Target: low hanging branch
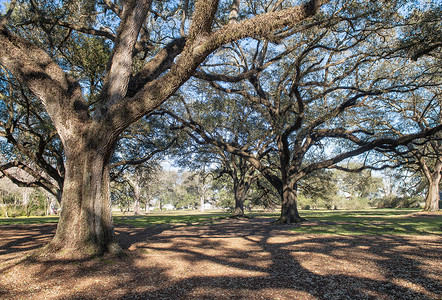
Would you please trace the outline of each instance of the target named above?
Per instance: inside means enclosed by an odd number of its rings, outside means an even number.
[[[59,187],[53,183],[48,179],[42,175],[42,173],[37,171],[23,163],[18,161],[13,161],[0,165],[0,178],[5,177],[9,179],[18,186],[23,187],[39,187],[44,189],[53,195],[57,197],[59,193]],[[21,175],[17,174],[18,170],[22,171]]]

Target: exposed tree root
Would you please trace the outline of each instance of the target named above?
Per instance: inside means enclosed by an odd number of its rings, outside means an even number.
[[[251,218],[243,213],[244,214],[235,214],[237,213],[234,214],[230,216],[228,217],[230,218],[241,219],[243,218],[247,219]]]
[[[102,257],[109,254],[110,255],[118,256],[123,257],[127,255],[117,242],[113,242],[108,245],[107,249],[103,250],[91,244],[87,245],[72,247],[59,247],[56,243],[51,242],[43,247],[34,251],[29,257],[33,260],[45,260],[49,259],[58,260],[87,260],[92,259],[98,257]]]
[[[300,223],[308,221],[307,219],[301,217],[297,218],[292,218],[290,219],[284,216],[285,217],[280,217],[280,218],[272,222],[272,224],[276,225],[293,224],[300,224]]]

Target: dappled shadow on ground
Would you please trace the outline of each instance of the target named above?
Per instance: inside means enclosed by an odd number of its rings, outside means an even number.
[[[0,278],[0,298],[41,299],[61,298],[78,299],[132,299],[312,299],[436,299],[442,294],[442,245],[441,236],[335,236],[297,234],[288,230],[292,227],[287,225],[278,226],[269,224],[269,219],[228,219],[212,225],[195,226],[140,228],[117,226],[117,237],[128,254],[125,258],[109,257],[85,261],[61,261],[39,262],[27,261],[8,270]]]
[[[32,225],[14,225],[0,226],[0,272],[3,272],[15,264],[12,263],[23,258],[24,254],[36,249],[49,242],[55,232],[56,224],[36,224]]]
[[[54,224],[47,224],[41,225],[37,224],[35,225],[16,225],[0,226],[0,234],[1,238],[0,243],[0,255],[16,252],[21,252],[38,248],[42,244],[46,242],[53,235],[56,225]]]

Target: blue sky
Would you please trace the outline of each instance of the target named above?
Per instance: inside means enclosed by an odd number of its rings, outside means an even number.
[[[9,0],[0,0],[0,14],[1,14],[5,13],[6,9],[6,4],[7,4],[11,1]]]

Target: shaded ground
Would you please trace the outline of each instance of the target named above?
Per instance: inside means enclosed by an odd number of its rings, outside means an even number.
[[[119,224],[116,228],[118,239],[128,254],[126,258],[107,257],[90,261],[19,262],[25,254],[49,241],[55,229],[55,225],[30,225],[0,226],[0,298],[7,299],[216,299],[440,299],[442,294],[442,235],[423,236],[363,235],[352,236],[301,234],[289,231],[290,226],[270,226],[267,219],[256,218],[243,220],[227,219],[211,225],[139,228]]]

